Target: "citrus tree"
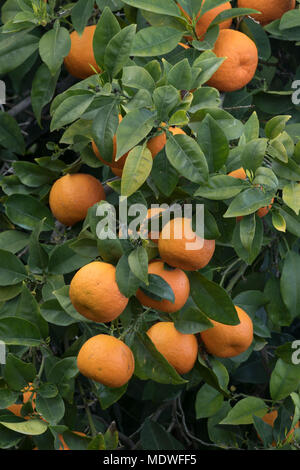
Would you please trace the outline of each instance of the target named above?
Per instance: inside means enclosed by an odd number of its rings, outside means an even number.
[[[1,0],[0,57],[1,99],[0,126],[1,191],[0,210],[0,449],[142,449],[146,450],[299,448],[300,388],[300,253],[300,123],[299,104],[300,72],[297,60],[300,37],[300,10],[295,1],[224,0],[80,0],[72,3],[56,0]]]

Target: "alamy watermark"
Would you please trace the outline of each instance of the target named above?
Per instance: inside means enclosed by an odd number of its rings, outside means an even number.
[[[6,363],[6,346],[4,342],[0,340],[0,365]]]
[[[291,360],[294,365],[299,365],[300,363],[300,340],[294,340],[292,344],[292,349],[296,349],[295,350],[292,355],[292,359]]]
[[[6,86],[4,81],[0,80],[0,106],[5,105],[6,103]]]
[[[105,201],[99,204],[95,215],[102,218],[97,224],[96,231],[97,235],[100,240],[111,239],[147,239],[152,237],[148,234],[157,234],[164,239],[185,239],[185,250],[193,250],[202,249],[204,242],[204,204],[198,204],[194,205],[190,204],[174,204],[170,206],[167,204],[152,204],[149,210],[144,204],[137,203],[129,205],[126,197],[119,197],[118,217],[115,207]],[[176,223],[171,230],[169,222],[173,219],[183,219],[183,223]]]
[[[295,105],[300,105],[300,80],[295,80],[292,84],[292,89],[294,89],[295,90],[292,95],[292,103]]]

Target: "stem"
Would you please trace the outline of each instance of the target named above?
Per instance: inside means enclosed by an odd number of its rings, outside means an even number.
[[[97,431],[94,424],[90,410],[85,397],[83,389],[80,383],[78,382],[80,392],[84,405],[88,419],[89,425],[91,431],[92,437],[95,437],[97,435]]]
[[[237,259],[232,263],[228,266],[224,272],[220,282],[220,286],[222,287],[224,283],[225,279],[227,275],[236,264],[241,261],[239,258]]]
[[[238,271],[231,279],[226,289],[228,293],[230,293],[236,284],[243,275],[248,267],[248,265],[247,264],[243,264]]]

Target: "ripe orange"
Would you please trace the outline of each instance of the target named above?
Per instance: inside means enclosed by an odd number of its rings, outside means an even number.
[[[270,411],[263,416],[262,419],[265,423],[269,424],[273,429],[275,421],[276,420],[278,416],[278,411],[276,410],[272,410],[274,411]],[[287,435],[287,438],[294,434],[295,429],[298,428],[299,428],[299,422],[297,422],[294,428],[289,431]],[[274,447],[276,446],[276,442],[274,441],[272,444],[273,448]],[[261,439],[261,438],[258,434],[259,439]]]
[[[68,55],[64,58],[64,63],[69,73],[75,77],[80,79],[84,79],[96,73],[93,69],[94,68],[99,74],[100,70],[95,59],[93,49],[93,39],[96,27],[96,25],[92,25],[90,26],[86,26],[81,36],[75,31],[70,34],[71,44],[71,48]]]
[[[116,268],[112,265],[104,262],[94,261],[84,266],[76,273],[71,282],[69,294],[72,303],[75,308],[80,314],[89,319],[96,322],[109,322],[117,318],[123,311],[127,305],[128,299],[119,290],[116,280]]]
[[[106,198],[104,189],[100,181],[88,174],[79,173],[75,174],[67,174],[56,181],[52,186],[49,197],[49,202],[50,208],[55,218],[65,225],[71,226],[80,221],[85,219],[89,208],[98,202]]]
[[[258,52],[255,43],[245,34],[235,30],[229,29],[225,29],[220,31],[218,38],[214,46],[213,51],[217,57],[226,57],[225,60],[206,84],[224,92],[230,92],[238,90],[244,87],[251,81],[255,74],[258,63]]]
[[[209,353],[221,358],[228,358],[237,356],[249,348],[253,340],[253,324],[251,319],[245,311],[236,306],[236,310],[240,321],[239,325],[226,325],[210,319],[210,320],[214,326],[200,333],[203,342],[206,348]]]
[[[32,393],[33,391],[32,383],[29,383],[24,389],[22,398],[23,404],[17,404],[10,405],[7,409],[17,416],[25,419],[29,419],[29,417],[25,416],[24,418],[21,413],[21,410],[24,404],[28,402],[30,400],[32,400],[32,407],[35,412],[35,405],[36,393]]]
[[[251,8],[261,12],[261,14],[255,14],[251,15],[255,20],[259,22],[263,25],[266,25],[271,22],[282,17],[284,13],[295,8],[296,4],[296,0],[242,0],[238,0],[238,7],[243,8]]]
[[[160,300],[156,300],[146,295],[143,291],[139,289],[136,296],[143,305],[167,313],[172,313],[181,309],[185,304],[189,296],[190,290],[190,285],[189,280],[185,273],[180,269],[176,268],[171,270],[165,269],[163,261],[157,260],[149,264],[148,273],[157,275],[164,279],[171,287],[174,293],[175,299],[174,303],[166,299]]]
[[[192,271],[204,268],[210,261],[215,251],[215,240],[208,240],[202,239],[192,230],[191,219],[175,218],[166,224],[162,229],[158,243],[159,252],[162,260],[171,266],[180,268],[188,271]]]
[[[77,359],[78,370],[85,376],[111,388],[117,388],[121,387],[127,383],[133,375],[135,365],[133,353],[129,347],[122,341],[112,336],[100,334],[91,338],[84,343],[79,352]]]
[[[117,150],[116,134],[113,138],[113,155],[112,162],[109,162],[104,159],[103,158],[100,153],[94,141],[92,141],[92,147],[96,157],[106,165],[110,166],[113,169],[120,169],[122,170],[125,164],[126,159],[129,152],[128,152],[121,157],[117,162],[115,161]],[[123,115],[119,114],[119,124],[122,120],[122,116]]]
[[[233,171],[228,174],[228,175],[233,177],[236,178],[245,180],[247,177],[245,170],[243,168],[239,168],[239,169]],[[257,212],[257,215],[261,218],[265,217],[267,215],[271,208],[274,202],[274,198],[273,197],[271,204],[268,206],[260,208]],[[237,221],[238,221],[242,220],[243,216],[239,216],[238,218],[237,216]]]
[[[163,149],[167,141],[165,132],[163,132],[148,140],[147,146],[150,151],[152,155],[153,160],[159,152]],[[185,133],[181,128],[171,126],[173,127],[169,127],[169,131],[174,135],[182,134],[186,134]]]
[[[201,14],[200,10],[204,5],[206,0],[200,1],[199,10],[197,17],[199,19],[196,24],[196,35],[199,40],[203,40],[208,28],[213,21],[216,17],[218,15],[223,11],[228,10],[232,8],[230,2],[225,3],[214,8],[208,11],[201,16],[199,15]],[[232,18],[224,21],[219,24],[220,29],[225,29],[230,28],[232,23]],[[180,5],[178,5],[181,10],[189,21],[191,21],[190,17]],[[188,41],[193,39],[191,36],[187,36]]]
[[[147,332],[147,334],[157,349],[176,370],[180,374],[188,373],[193,368],[197,358],[198,350],[198,344],[195,335],[191,334],[183,334],[176,330],[173,322],[158,322],[151,327]]]

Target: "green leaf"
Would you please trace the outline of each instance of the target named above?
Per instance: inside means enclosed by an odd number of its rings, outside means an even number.
[[[188,59],[185,58],[174,65],[170,70],[167,75],[167,79],[169,83],[179,90],[190,90],[192,85],[192,73],[191,68],[189,64]]]
[[[164,450],[183,450],[184,448],[181,442],[174,438],[171,433],[167,432],[164,427],[149,418],[147,418],[144,423],[141,432],[141,444],[143,449],[148,450],[157,450],[155,451]]]
[[[31,92],[31,102],[34,114],[40,126],[41,126],[41,116],[42,110],[51,100],[54,94],[57,82],[59,75],[59,69],[56,74],[52,75],[48,68],[46,64],[41,64],[37,70],[33,78]]]
[[[72,272],[80,268],[88,263],[88,259],[85,257],[78,254],[70,248],[70,242],[68,242],[60,245],[56,245],[50,254],[49,259],[48,272],[55,274],[64,274]]]
[[[110,388],[105,386],[101,384],[96,384],[97,388],[97,396],[99,397],[100,405],[101,403],[101,408],[104,410],[108,408],[119,400],[126,392],[128,385],[127,383],[123,386],[119,388]]]
[[[114,150],[113,139],[115,134],[119,123],[119,114],[116,100],[112,100],[111,102],[101,107],[94,120],[93,119],[92,131],[92,135],[96,145],[103,159],[112,163]]]
[[[266,152],[267,146],[267,139],[261,139],[254,139],[249,142],[244,146],[241,157],[242,166],[243,166],[245,170],[251,170],[254,172],[261,166]]]
[[[138,31],[134,39],[131,51],[131,55],[138,57],[150,57],[163,55],[168,53],[173,50],[177,46],[180,41],[182,37],[182,32],[169,26],[163,27],[150,26],[150,27],[145,28]]]
[[[0,421],[0,424],[9,429],[22,434],[30,436],[35,436],[40,435],[46,432],[47,428],[47,424],[41,420],[37,419],[29,419],[31,420],[24,421],[12,422]]]
[[[224,215],[225,218],[241,216],[249,215],[255,212],[259,209],[266,206],[270,205],[272,201],[272,196],[269,192],[265,192],[258,188],[249,188],[244,191],[235,197]]]
[[[200,310],[193,306],[183,309],[179,312],[171,315],[174,320],[174,323],[177,330],[184,334],[195,334],[208,329],[213,326],[205,314]]]
[[[224,164],[225,166],[229,152],[229,146],[227,138],[222,129],[212,117],[208,114],[202,122],[200,127],[198,128],[197,139],[199,145],[206,157],[209,167],[211,171],[217,171],[221,169]]]
[[[295,318],[299,315],[300,303],[300,293],[298,287],[300,280],[300,258],[299,254],[291,250],[286,256],[284,262],[280,282],[280,287],[282,298],[286,306],[290,312],[293,318]]]
[[[261,218],[256,216],[255,228],[255,232],[254,236],[252,240],[251,249],[247,250],[243,245],[241,238],[241,227],[240,223],[237,223],[234,229],[232,241],[233,242],[233,246],[238,256],[245,261],[248,265],[252,264],[259,254],[261,250],[263,241],[263,224]]]
[[[122,294],[128,298],[136,294],[141,282],[133,273],[130,268],[128,259],[127,255],[123,255],[118,262],[116,269],[116,280],[119,288]]]
[[[50,184],[56,178],[57,174],[50,171],[36,164],[30,162],[22,161],[13,162],[13,166],[14,172],[22,183],[27,186],[32,187],[38,187],[43,185]]]
[[[37,412],[41,414],[44,419],[52,425],[58,424],[64,416],[65,412],[65,407],[64,402],[60,395],[50,398],[46,398],[39,394],[38,393],[36,400],[36,406]]]
[[[94,5],[94,0],[78,0],[72,9],[71,14],[71,20],[73,25],[75,29],[80,35],[82,34],[87,23],[93,11]]]
[[[287,206],[291,208],[296,214],[297,215],[299,215],[300,207],[300,185],[299,183],[291,182],[283,188],[282,196],[283,200]]]
[[[234,197],[249,185],[245,181],[226,175],[215,175],[217,176],[212,176],[206,184],[200,186],[195,192],[195,196],[201,196],[208,199],[215,200],[225,200]]]
[[[56,109],[53,115],[51,123],[51,132],[72,122],[78,119],[87,109],[94,99],[95,95],[89,92],[83,92],[82,94],[71,96],[65,99]]]
[[[0,234],[0,249],[4,249],[9,252],[14,254],[20,251],[28,245],[29,239],[29,234],[16,230],[8,230],[1,233]]]
[[[44,229],[45,231],[54,230],[54,220],[52,215],[48,208],[43,204],[39,201],[33,197],[26,195],[19,194],[15,194],[8,197],[4,205],[6,210],[6,214],[13,223],[25,229],[30,230],[34,229],[40,222],[41,220],[45,218]]]
[[[142,380],[150,379],[158,383],[178,385],[186,383],[186,382],[176,371],[163,356],[159,353],[150,339],[146,334],[137,333],[137,334],[131,348],[134,354],[135,360],[135,375]]]
[[[124,86],[137,89],[139,90],[144,89],[148,90],[151,94],[155,88],[155,82],[151,75],[145,68],[138,66],[132,65],[134,66],[128,66],[123,68],[122,82]]]
[[[42,232],[44,224],[44,220],[42,220],[33,231],[30,237],[29,244],[29,252],[28,265],[31,271],[35,273],[40,273],[44,272],[48,264],[48,255],[41,244],[39,242],[40,233]]]
[[[179,178],[178,172],[176,170],[170,163],[166,156],[165,149],[157,154],[153,162],[153,168],[152,166],[151,176],[156,186],[163,195],[170,196],[175,189],[177,185]],[[167,173],[168,178],[164,177]]]
[[[155,123],[156,114],[147,109],[141,108],[132,111],[127,114],[122,120],[118,127],[116,135],[117,143],[117,150],[116,161],[120,159],[124,154],[135,147],[150,132]]]
[[[3,341],[8,345],[18,345],[33,346],[35,347],[41,345],[41,336],[39,330],[33,323],[16,316],[12,317],[1,318],[0,325],[0,336]]]
[[[14,285],[19,283],[27,278],[27,272],[23,264],[16,256],[9,252],[4,250],[0,250],[0,286]]]
[[[180,93],[177,89],[170,85],[167,85],[156,88],[153,94],[153,99],[158,115],[159,121],[167,121],[170,115],[174,110],[180,103]]]
[[[6,113],[0,110],[0,144],[4,147],[18,154],[24,154],[25,150],[25,144],[23,136],[18,125],[16,121],[13,117]]]
[[[14,70],[21,65],[38,49],[39,45],[39,36],[29,34],[25,31],[20,31],[7,34],[0,33],[0,65],[1,75],[4,75]]]
[[[68,55],[71,47],[71,41],[69,33],[67,29],[59,26],[59,23],[55,23],[54,28],[45,33],[40,40],[39,45],[39,50],[42,61],[47,65],[52,75],[56,74],[63,62],[64,57]]]
[[[273,400],[281,400],[287,397],[290,393],[298,390],[300,381],[300,365],[289,364],[285,362],[279,358],[276,363],[275,367],[272,373],[270,381],[270,393]]]
[[[219,322],[230,325],[235,325],[239,324],[238,316],[234,305],[231,299],[225,290],[220,286],[212,281],[209,280],[198,272],[190,273],[189,277],[191,288],[191,295],[198,308],[208,317]]]
[[[198,110],[192,117],[189,125],[193,131],[197,134],[201,122],[205,117],[208,113],[213,118],[222,129],[226,136],[229,141],[235,139],[239,139],[243,132],[244,127],[240,120],[236,119],[230,114],[222,109],[218,108],[210,108],[209,107]]]
[[[256,231],[256,218],[254,214],[251,215],[243,218],[240,222],[240,239],[242,244],[244,248],[247,252],[251,252],[251,250],[255,235]]]
[[[280,135],[284,130],[287,122],[291,119],[291,116],[287,116],[279,115],[281,116],[276,116],[272,118],[272,119],[268,121],[265,127],[265,131],[266,135],[269,139],[274,139]]]
[[[117,33],[109,42],[105,50],[104,59],[104,66],[106,70],[110,73],[111,77],[116,77],[123,67],[128,61],[134,41],[135,35],[136,25],[131,25],[127,26]]]
[[[178,7],[174,3],[172,0],[165,0],[163,3],[159,0],[123,0],[126,4],[136,8],[138,8],[155,13],[168,15],[177,17],[181,17],[180,11]]]
[[[109,7],[105,7],[101,15],[96,27],[93,39],[93,47],[95,59],[97,63],[100,67],[104,67],[104,61],[105,51],[107,46],[110,41],[121,29],[119,24],[115,16]]]
[[[268,408],[263,400],[259,398],[255,397],[248,397],[239,401],[232,409],[228,414],[225,419],[222,420],[220,424],[236,425],[245,424],[252,424],[255,416],[262,417],[268,412]]]
[[[122,175],[121,188],[121,195],[129,197],[137,191],[142,185],[146,180],[150,174],[152,167],[153,162],[152,155],[149,149],[143,146],[137,146],[132,149],[127,156],[125,164]]]
[[[56,362],[47,374],[48,381],[57,384],[59,384],[70,381],[72,379],[79,373],[77,366],[77,357],[67,357]]]
[[[23,284],[22,282],[18,284],[10,286],[0,287],[0,302],[5,302],[14,298],[20,293],[22,289]]]
[[[197,394],[195,403],[196,419],[200,419],[207,418],[216,414],[220,409],[223,403],[224,399],[224,395],[219,392],[206,383],[200,389]]]
[[[168,137],[166,145],[166,155],[172,166],[177,170],[179,174],[191,181],[196,183],[200,183],[206,181],[208,177],[208,168],[206,160],[202,151],[194,139],[186,135],[176,135],[168,134]]]
[[[140,246],[135,249],[129,254],[128,259],[128,263],[130,268],[134,275],[144,283],[147,285],[148,283],[148,257],[146,249],[144,247]]]
[[[247,144],[248,143],[259,138],[259,120],[256,112],[254,111],[244,126],[244,131],[240,139],[239,145]]]
[[[4,370],[4,377],[9,387],[13,390],[20,391],[29,384],[27,383],[33,382],[36,375],[36,369],[32,363],[27,363],[10,353],[8,353]]]

